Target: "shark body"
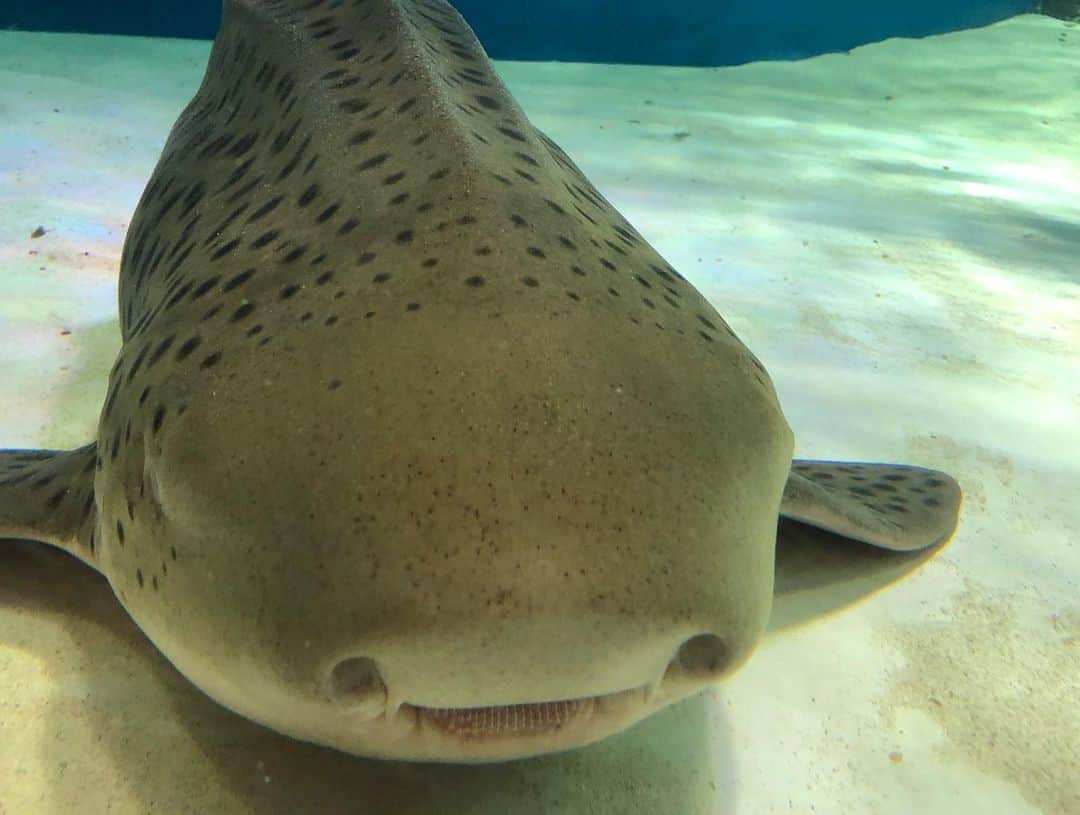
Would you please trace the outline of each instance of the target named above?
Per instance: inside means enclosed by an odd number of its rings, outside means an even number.
[[[40,540],[61,547],[105,575],[122,605],[161,652],[202,691],[246,717],[298,738],[373,757],[464,762],[503,760],[576,747],[601,739],[727,676],[747,659],[765,627],[771,606],[778,517],[797,520],[879,547],[907,552],[943,543],[955,530],[961,491],[943,472],[902,465],[792,460],[793,439],[767,372],[708,302],[612,207],[557,145],[532,125],[503,85],[465,21],[443,0],[228,0],[202,85],[174,127],[133,218],[120,263],[119,304],[122,348],[111,374],[96,441],[76,450],[0,450],[0,537]]]

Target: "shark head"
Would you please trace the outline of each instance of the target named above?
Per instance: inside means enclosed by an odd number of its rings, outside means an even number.
[[[599,739],[727,674],[747,657],[769,617],[777,511],[791,461],[792,439],[767,374],[711,306],[613,209],[555,144],[529,124],[459,15],[443,2],[278,3],[229,0],[201,89],[176,124],[133,220],[122,261],[121,308],[124,345],[100,427],[100,564],[133,617],[180,671],[225,705],[287,734],[358,753],[398,758],[488,760],[545,752]]]
[[[291,324],[310,306],[328,315],[336,303],[328,290],[325,301],[300,303],[290,319],[266,323],[274,343],[224,354],[148,437],[145,453],[103,498],[107,517],[126,514],[124,491],[144,493],[133,501],[138,548],[109,536],[102,555],[125,604],[153,640],[196,684],[235,710],[285,733],[366,755],[455,760],[508,758],[595,741],[723,677],[747,658],[766,622],[771,604],[777,510],[791,458],[791,437],[771,396],[756,380],[734,343],[712,358],[730,369],[706,388],[649,353],[622,354],[635,330],[565,313],[554,319],[546,307],[504,314],[481,326],[433,292],[416,313],[393,297],[369,321],[341,314],[340,329]]]

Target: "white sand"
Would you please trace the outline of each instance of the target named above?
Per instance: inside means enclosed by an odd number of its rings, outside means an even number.
[[[892,41],[804,62],[709,70],[499,63],[520,102],[668,259],[706,293],[771,371],[803,456],[904,461],[942,468],[958,476],[967,493],[960,531],[946,552],[909,580],[825,621],[779,630],[734,680],[597,747],[502,768],[419,767],[362,761],[286,740],[227,713],[192,689],[149,645],[121,612],[103,583],[64,557],[5,548],[0,563],[0,815],[83,812],[142,813],[793,813],[1052,815],[1080,812],[1080,547],[1080,28],[1027,15],[985,29],[918,41]],[[118,340],[114,280],[126,223],[173,120],[200,80],[208,44],[2,32],[0,53],[0,445],[73,447],[92,438]]]

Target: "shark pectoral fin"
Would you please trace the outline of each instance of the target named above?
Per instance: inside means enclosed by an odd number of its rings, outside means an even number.
[[[795,460],[783,494],[780,510],[782,516],[873,546],[898,551],[915,551],[943,543],[951,537],[956,527],[962,498],[961,488],[951,476],[935,470],[906,465],[805,460]]]
[[[95,443],[73,450],[0,450],[0,538],[18,538],[45,542],[63,549],[94,567],[94,528],[95,522],[94,479],[97,445]]]
[[[768,630],[774,634],[822,617],[859,602],[911,574],[935,555],[956,529],[962,491],[954,479],[938,471],[905,465],[795,460],[783,494],[777,531],[774,601]]]

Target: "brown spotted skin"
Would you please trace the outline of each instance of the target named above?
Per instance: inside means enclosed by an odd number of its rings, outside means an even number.
[[[93,566],[97,543],[93,477],[95,469],[97,444],[93,443],[74,450],[0,450],[0,536],[31,538],[50,542],[75,554]]]
[[[45,540],[69,550],[104,573],[127,610],[162,652],[199,687],[228,707],[281,732],[366,756],[485,762],[564,749],[600,739],[730,673],[748,657],[765,626],[771,605],[776,523],[782,500],[802,519],[893,549],[926,547],[951,533],[960,495],[946,475],[936,509],[889,497],[889,464],[865,487],[827,490],[835,462],[789,477],[793,441],[767,373],[710,304],[617,213],[558,146],[529,123],[457,12],[441,0],[233,1],[227,2],[203,84],[174,127],[134,216],[123,252],[119,285],[122,350],[112,371],[96,444],[77,451],[0,452],[0,535]]]

